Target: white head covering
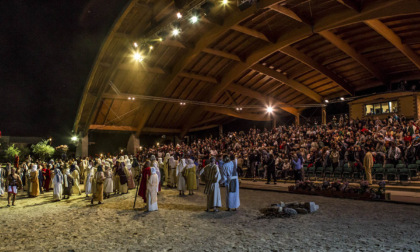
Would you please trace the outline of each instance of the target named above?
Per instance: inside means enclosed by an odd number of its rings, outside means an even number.
[[[191,168],[195,166],[195,165],[192,159],[188,159],[187,162],[187,166],[185,167],[190,168]]]
[[[155,167],[151,167],[151,174],[156,174],[156,168]]]
[[[162,158],[158,158],[158,163],[159,165],[163,164]]]
[[[38,168],[36,164],[32,164],[31,169],[31,170],[35,172],[37,169]]]
[[[173,168],[175,168],[176,164],[176,162],[174,158],[175,157],[170,157],[169,160],[169,166]]]

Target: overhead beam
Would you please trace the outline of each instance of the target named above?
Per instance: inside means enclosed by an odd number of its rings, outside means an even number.
[[[328,14],[321,17],[311,26],[304,24],[292,26],[287,32],[282,33],[275,43],[265,45],[248,55],[244,62],[238,62],[232,66],[224,75],[219,86],[210,90],[208,96],[212,102],[218,99],[221,93],[245,71],[250,67],[269,55],[273,52],[309,37],[313,35],[313,33],[361,22],[367,20],[376,18],[410,14],[420,13],[420,2],[416,0],[407,0],[404,5],[400,4],[401,0],[390,0],[385,3],[381,1],[377,2],[366,2],[361,13],[356,13],[352,10],[348,9]],[[187,123],[183,128],[186,129],[195,122],[200,120],[200,111],[196,110],[188,117],[191,123]],[[274,5],[274,3],[268,6]]]
[[[144,127],[142,132],[145,133],[159,133],[174,134],[178,134],[182,131],[179,129],[174,129],[164,128],[160,128]]]
[[[342,51],[352,58],[367,69],[370,72],[379,80],[383,82],[385,84],[387,83],[387,79],[385,75],[373,64],[369,61],[346,42],[330,31],[324,30],[326,31],[320,31],[319,34]]]
[[[222,51],[210,48],[205,48],[204,47],[203,52],[217,56],[236,61],[241,61],[241,59],[237,55]]]
[[[164,46],[180,48],[185,49],[189,47],[189,46],[182,42],[177,40],[170,39],[166,39],[164,40],[160,42],[159,41],[159,45],[163,45]]]
[[[326,67],[312,59],[312,58],[308,56],[302,52],[290,46],[283,48],[280,51],[285,54],[316,70],[322,74],[326,76],[343,88],[348,94],[353,95],[354,95],[354,88],[344,80]]]
[[[225,115],[216,115],[218,116],[213,116],[207,119],[203,120],[202,120],[199,122],[193,125],[193,127],[195,127],[205,124],[219,120],[220,120],[226,117]]]
[[[227,90],[225,92],[226,95],[229,99],[233,105],[237,106],[237,103],[230,92]]]
[[[277,100],[271,97],[265,95],[259,92],[243,86],[236,84],[231,84],[226,88],[229,90],[258,100],[266,106],[272,104],[270,105],[288,105],[285,103]],[[284,107],[282,106],[281,109],[294,115],[298,114],[297,113],[297,109],[290,107]]]
[[[90,125],[89,128],[91,130],[95,130],[112,131],[129,131],[133,132],[136,131],[136,128],[131,126],[124,126],[106,125]]]
[[[293,11],[290,9],[280,5],[281,4],[276,4],[271,6],[270,5],[270,9],[295,20],[302,23],[306,23],[308,24],[310,23],[306,20],[304,20],[298,15]]]
[[[233,117],[249,120],[254,121],[269,121],[271,120],[269,115],[265,113],[261,113],[257,114],[251,113],[242,112],[240,113],[228,108],[223,108],[207,107],[208,106],[204,107],[204,110],[215,113],[220,114],[227,115]]]
[[[338,0],[336,1],[350,9],[354,10],[358,12],[360,12],[362,8],[361,9],[361,5],[358,4],[358,3],[353,0]]]
[[[213,125],[209,125],[200,127],[193,128],[188,131],[190,132],[194,132],[201,131],[209,129],[218,127],[220,125],[214,124]]]
[[[184,71],[184,72],[179,73],[180,78],[181,77],[184,77],[194,79],[203,81],[211,83],[217,84],[219,83],[217,79],[215,78],[201,75],[187,72]]]
[[[408,45],[403,43],[400,37],[392,30],[382,22],[379,20],[375,19],[373,20],[369,20],[365,21],[365,23],[386,39],[393,45],[408,58],[411,62],[415,64],[418,69],[420,69],[420,56]]]
[[[307,96],[313,100],[318,103],[322,103],[323,102],[323,98],[317,93],[303,84],[295,80],[289,78],[282,73],[280,73],[274,70],[264,66],[260,64],[256,64],[252,66],[252,69],[261,73],[269,76],[279,81],[301,93]]]
[[[242,26],[238,25],[235,25],[231,27],[231,29],[247,35],[263,40],[267,42],[271,43],[270,39],[264,34],[258,31]]]
[[[140,63],[133,62],[131,63],[124,63],[119,65],[118,68],[120,69],[133,71],[146,72],[160,74],[167,74],[167,71],[166,71],[159,67],[150,67],[144,64]]]

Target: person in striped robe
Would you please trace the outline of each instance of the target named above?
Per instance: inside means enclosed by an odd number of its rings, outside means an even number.
[[[211,157],[210,160],[210,164],[209,164],[203,168],[201,175],[201,180],[205,182],[205,187],[204,192],[207,196],[207,207],[206,211],[208,212],[211,208],[215,211],[213,212],[217,212],[220,210],[216,209],[221,207],[221,197],[219,185],[219,180],[220,182],[221,176],[218,167],[216,163],[215,157]]]

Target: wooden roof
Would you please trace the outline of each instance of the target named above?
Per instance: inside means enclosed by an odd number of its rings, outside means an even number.
[[[175,3],[170,0],[133,0],[128,5],[113,27],[103,45],[93,67],[82,97],[74,127],[75,131],[85,134],[90,130],[119,130],[139,133],[177,133],[184,134],[190,131],[208,128],[235,118],[264,121],[270,119],[261,109],[255,108],[238,111],[232,108],[189,104],[183,106],[173,102],[138,99],[141,95],[205,102],[233,107],[243,107],[254,105],[264,107],[269,103],[273,104],[277,112],[298,115],[301,110],[292,105],[322,103],[326,99],[347,95],[353,95],[355,91],[390,83],[395,80],[420,78],[420,0],[260,0],[258,4],[242,11],[236,7],[236,1],[231,0],[229,6],[221,6],[219,1],[213,1],[214,7],[195,24],[190,24],[186,6],[183,10],[185,18],[177,21]],[[141,43],[146,42],[143,63],[132,62],[133,42]],[[158,33],[162,31],[170,32],[172,22],[179,22],[182,33],[176,37],[169,35],[160,43]],[[200,4],[207,1],[189,1]],[[152,44],[153,50],[146,49]],[[137,97],[134,101],[127,97]]]

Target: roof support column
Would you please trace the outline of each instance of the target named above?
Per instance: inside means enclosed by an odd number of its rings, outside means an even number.
[[[326,112],[326,107],[322,107],[322,125],[326,125],[326,115],[327,117]]]
[[[88,148],[89,142],[88,135],[87,135],[82,138],[79,138],[78,143],[76,147],[76,157],[81,157],[83,158],[88,157],[89,153],[88,152]]]
[[[130,155],[136,155],[138,150],[140,146],[140,141],[139,139],[135,134],[131,134],[131,135],[128,141],[127,146],[127,153]]]
[[[300,124],[300,112],[298,112],[295,116],[295,122],[296,126],[299,126]]]

